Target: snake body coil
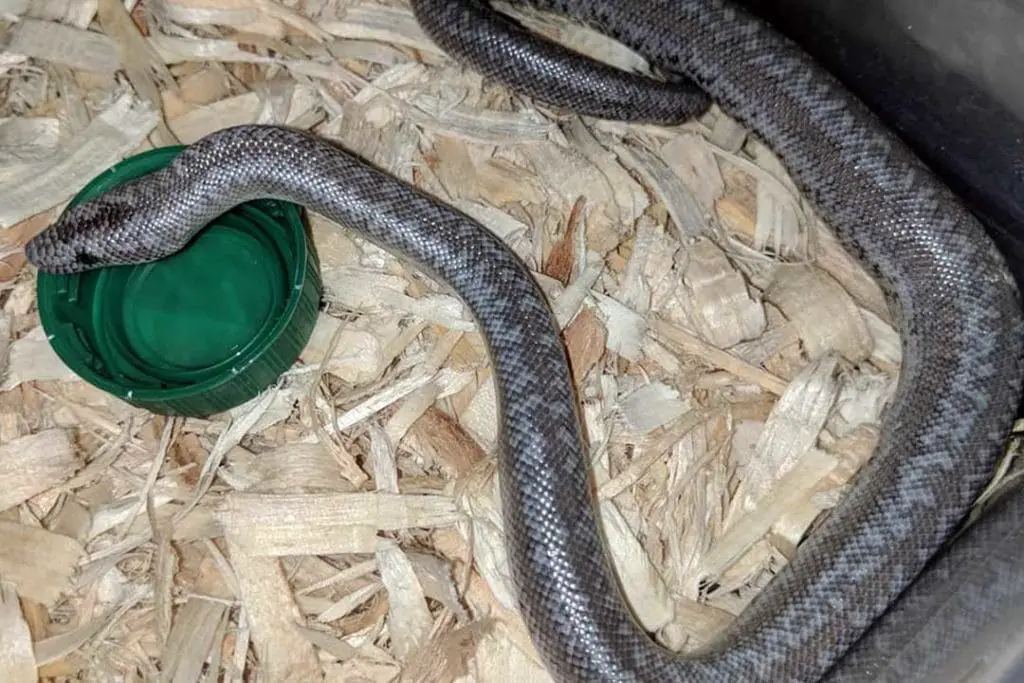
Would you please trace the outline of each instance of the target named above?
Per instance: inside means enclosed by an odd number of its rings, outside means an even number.
[[[904,360],[898,393],[885,415],[878,449],[850,492],[720,642],[694,658],[681,659],[653,644],[624,607],[601,544],[589,491],[584,445],[566,357],[547,303],[527,270],[500,241],[469,218],[322,140],[276,126],[242,126],[219,131],[192,145],[167,168],[72,209],[25,248],[31,261],[44,271],[75,272],[98,266],[152,260],[177,251],[209,220],[239,203],[267,196],[301,204],[363,234],[451,285],[470,307],[489,346],[500,410],[501,486],[511,565],[526,623],[552,675],[563,681],[813,681],[822,677],[908,586],[959,523],[993,470],[1021,392],[1022,318],[1016,289],[1002,260],[975,219],[867,110],[797,49],[760,22],[718,0],[545,0],[536,4],[589,22],[636,50],[677,81],[658,85],[582,60],[538,39],[474,0],[412,0],[418,19],[432,38],[458,59],[547,103],[569,106],[588,114],[637,120],[685,119],[707,106],[708,95],[772,147],[845,245],[876,276],[890,297],[904,340]]]

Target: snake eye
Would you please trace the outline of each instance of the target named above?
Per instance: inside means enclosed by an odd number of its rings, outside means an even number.
[[[99,260],[96,256],[86,251],[78,251],[76,257],[77,261],[82,265],[89,266],[97,264]]]

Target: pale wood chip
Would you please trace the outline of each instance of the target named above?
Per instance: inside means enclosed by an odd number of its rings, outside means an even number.
[[[624,517],[610,500],[604,500],[600,505],[599,517],[603,534],[609,546],[618,579],[631,610],[647,632],[657,632],[672,620],[674,613],[673,601],[668,589],[654,564]]]
[[[779,486],[778,480],[792,470],[816,444],[818,436],[830,414],[839,389],[833,375],[837,366],[837,359],[833,356],[825,356],[805,367],[789,384],[770,414],[749,458],[743,465],[743,481],[736,495],[737,507],[733,514],[748,514],[758,505],[757,501]]]
[[[567,209],[574,206],[581,198],[585,198],[587,211],[591,220],[595,220],[597,212],[602,210],[604,206],[616,206],[615,191],[606,175],[606,171],[572,147],[549,141],[543,143],[520,147],[517,152],[542,185],[546,189],[549,200],[561,202]],[[606,216],[603,221],[611,220],[617,216]]]
[[[888,373],[896,373],[902,364],[903,356],[903,350],[900,335],[892,325],[868,310],[861,309],[861,314],[873,341],[872,352],[870,359],[873,365]]]
[[[735,615],[720,608],[688,600],[677,600],[675,619],[674,623],[666,627],[665,639],[671,643],[677,642],[682,643],[684,638],[689,639],[688,645],[695,649],[710,643],[734,621]]]
[[[489,453],[493,451],[497,445],[499,420],[497,399],[494,384],[489,380],[489,368],[486,375],[481,380],[468,404],[460,411],[459,415],[461,424],[474,439]]]
[[[853,299],[839,283],[827,274],[811,266],[782,268],[777,271],[773,281],[765,292],[765,297],[779,308],[793,324],[809,357],[814,360],[833,352],[838,353],[853,363],[861,362],[871,354],[874,342],[865,320]]]
[[[303,619],[292,598],[288,583],[277,558],[252,556],[236,545],[229,535],[228,542],[232,566],[237,577],[240,591],[239,597],[244,608],[261,672],[267,679],[284,683],[314,683],[323,679],[323,675],[315,650],[299,629]]]
[[[648,383],[620,398],[618,402],[618,411],[625,426],[632,434],[643,434],[668,424],[690,410],[690,401],[682,399],[678,391],[662,383]]]
[[[227,429],[222,432],[211,450],[202,470],[190,501],[176,514],[175,521],[183,519],[199,502],[212,485],[218,469],[227,453],[235,447],[261,419],[272,404],[276,392],[271,389],[231,411],[235,415],[235,419]]]
[[[48,341],[46,332],[39,326],[10,344],[7,372],[0,390],[7,391],[15,388],[26,382],[36,381],[73,380],[78,378],[56,353]]]
[[[301,121],[317,104],[315,92],[307,86],[295,85],[288,98],[289,105],[282,120],[278,120],[274,115],[272,107],[258,93],[248,93],[220,100],[209,105],[198,107],[180,116],[168,121],[169,128],[183,144],[190,144],[210,133],[230,126],[256,122],[275,123],[294,125]]]
[[[384,369],[383,349],[379,337],[371,332],[343,322],[331,316],[321,314],[310,338],[300,356],[303,362],[310,365],[323,364],[324,370],[354,384],[362,384],[378,377]],[[334,346],[334,353],[327,359],[328,348],[336,334],[340,335]]]
[[[397,658],[404,659],[418,651],[425,643],[429,635],[433,622],[422,588],[417,578],[411,562],[402,550],[396,546],[380,547],[375,554],[382,582],[387,592],[389,608],[389,629],[392,642],[390,648]]]
[[[501,642],[505,644],[502,648],[503,656],[513,658],[516,665],[524,659],[535,666],[526,668],[542,677],[527,680],[549,680],[546,673],[540,666],[540,658],[520,614],[516,611],[507,607],[497,599],[496,595],[492,590],[492,585],[475,572],[469,575],[468,585],[465,590],[465,598],[467,602],[476,613],[488,615],[497,622],[492,632],[502,634]],[[474,660],[479,661],[480,654],[479,648]],[[505,647],[514,648],[516,652],[504,649]],[[493,676],[498,672],[494,670],[488,673]],[[514,662],[507,662],[506,666],[511,666]]]
[[[871,277],[864,269],[840,244],[836,236],[823,225],[818,223],[815,240],[818,246],[815,262],[816,266],[835,278],[857,303],[887,323],[892,323],[891,312],[880,284]]]
[[[331,606],[317,614],[318,621],[325,623],[333,622],[351,614],[380,592],[383,587],[379,582],[375,581],[345,594],[341,599],[334,602]],[[376,569],[376,561],[373,568]]]
[[[811,525],[823,512],[832,508],[838,503],[845,491],[849,481],[871,457],[878,440],[878,430],[865,426],[858,426],[829,448],[829,453],[838,459],[837,466],[812,491],[804,500],[791,506],[773,527],[774,540],[777,544],[781,540],[788,543],[788,556],[792,553]]]
[[[0,446],[0,481],[4,482],[0,490],[0,511],[19,504],[59,484],[74,474],[82,464],[67,433],[61,429],[50,429],[20,438]]]
[[[787,510],[807,499],[819,484],[837,465],[836,458],[817,449],[811,449],[802,456],[798,465],[782,476],[768,494],[762,497],[754,508],[747,512],[739,519],[715,542],[702,559],[701,564],[707,577],[717,577],[762,539],[772,526],[780,520]]]
[[[156,543],[156,560],[153,576],[154,615],[157,622],[157,632],[162,643],[167,644],[172,631],[173,615],[173,599],[174,577],[179,567],[178,558],[171,544],[172,538],[165,529],[159,529],[155,535]],[[149,521],[153,527],[157,527],[156,520],[151,517]]]
[[[681,351],[693,354],[713,366],[729,371],[739,378],[756,384],[773,394],[782,395],[786,389],[786,382],[759,367],[751,365],[734,355],[712,346],[685,331],[681,328],[661,320],[654,320],[653,329],[657,337]]]
[[[581,309],[585,301],[590,297],[594,287],[604,270],[604,265],[602,261],[592,257],[579,275],[575,278],[557,295],[552,303],[552,309],[559,327],[564,328],[574,319]]]
[[[614,149],[626,165],[643,177],[665,206],[672,219],[672,223],[680,240],[688,240],[704,233],[707,229],[706,211],[701,205],[694,193],[681,177],[660,157],[647,149],[634,145],[616,145]]]
[[[379,392],[337,417],[334,424],[336,429],[343,431],[363,422],[387,407],[429,384],[434,383],[445,383],[453,380],[457,374],[446,369],[438,373],[420,372],[404,379],[393,383],[385,389]]]
[[[287,444],[256,454],[239,447],[232,449],[227,455],[224,468],[218,474],[236,490],[251,492],[290,492],[324,490],[348,492],[353,490],[353,485],[345,479],[339,477],[337,463],[329,450],[321,443]]]
[[[685,131],[660,147],[660,155],[693,193],[705,210],[710,212],[717,201],[725,193],[725,185],[719,168],[717,159],[705,140],[694,132]]]
[[[161,88],[173,87],[175,81],[169,70],[135,23],[124,5],[117,0],[97,0],[97,19],[104,33],[114,40],[121,67],[136,92],[160,114],[154,136],[163,145],[171,145],[179,142],[167,127],[162,110]]]
[[[34,118],[11,118],[0,124],[0,160],[4,163],[34,162],[44,160],[55,153],[61,141],[61,123],[57,118],[43,117]]]
[[[449,415],[434,407],[426,409],[406,432],[402,445],[412,451],[430,459],[458,474],[466,474],[487,458],[486,454],[478,443],[472,439],[463,426]]]
[[[115,42],[105,34],[72,27],[53,21],[43,21],[32,19],[24,19],[15,25],[6,48],[9,52],[82,70],[113,73],[120,67],[120,61]]]
[[[20,607],[17,590],[13,583],[3,580],[0,584],[0,679],[10,683],[33,683],[37,680],[35,659],[31,634]]]
[[[735,154],[741,150],[748,137],[748,131],[733,118],[721,114],[719,109],[710,136],[710,141],[715,145],[730,153]],[[712,108],[718,110],[717,105]]]
[[[667,457],[673,446],[701,424],[715,416],[694,411],[685,414],[669,425],[638,440],[639,452],[626,468],[600,485],[597,496],[602,500],[616,497],[638,481],[652,468],[657,461]],[[630,436],[620,436],[623,441],[631,443],[635,440]]]
[[[162,672],[161,683],[187,683],[199,680],[205,664],[209,658],[219,652],[221,643],[215,638],[222,633],[223,625],[228,615],[228,605],[221,602],[192,597],[177,609],[173,626],[164,648],[163,655],[168,664]]]
[[[766,316],[762,303],[751,296],[746,281],[730,261],[724,251],[708,239],[698,239],[685,249],[687,260],[682,281],[687,296],[681,297],[680,304],[693,328],[708,342],[718,348],[729,348],[743,341],[753,339],[762,334],[767,326]]]
[[[466,675],[455,679],[452,683],[507,683],[512,675],[515,679],[532,683],[552,683],[553,680],[542,665],[528,655],[510,639],[505,631],[499,630],[484,635],[480,640],[473,654],[469,670]]]
[[[20,595],[42,603],[51,603],[71,588],[70,582],[84,553],[82,546],[72,539],[46,530],[8,521],[0,521],[0,537],[5,541],[0,546],[0,575],[15,585]]]
[[[455,563],[439,556],[422,552],[407,551],[406,555],[410,561],[425,596],[440,603],[461,622],[469,621],[469,616],[463,606],[462,601],[460,581],[455,571],[457,567]],[[433,532],[435,537],[447,532],[454,536],[458,535],[454,529],[444,529]],[[437,542],[440,547],[443,542]],[[443,551],[438,547],[438,553]]]
[[[244,3],[227,0],[167,0],[161,3],[161,11],[166,18],[185,24],[200,25],[217,25],[232,26],[249,33],[258,33],[283,38],[287,29],[295,29],[318,41],[326,40],[328,36],[313,20],[283,3],[272,0],[248,0]]]
[[[341,20],[320,22],[320,27],[332,35],[344,38],[364,40],[373,40],[423,50],[437,54],[442,54],[441,50],[430,40],[419,26],[409,7],[388,6],[374,2],[360,2],[347,8]]]
[[[641,218],[650,204],[650,198],[644,187],[638,182],[633,177],[619,161],[610,148],[611,142],[598,132],[588,127],[582,119],[574,117],[565,125],[566,140],[593,164],[603,177],[597,187],[604,196],[612,198],[613,210],[609,209],[609,220],[626,225]]]
[[[459,527],[465,541],[471,545],[476,571],[488,587],[488,595],[506,610],[516,610],[516,593],[508,565],[507,550],[504,543],[504,521],[499,505],[497,476],[494,462],[486,462],[460,481],[457,500],[459,508],[465,515],[467,522]]]
[[[806,221],[792,193],[780,187],[778,183],[762,181],[757,184],[756,195],[756,218],[753,245],[758,251],[771,253],[786,259],[801,261],[811,258],[814,253],[814,245],[811,241],[816,233],[808,230]]]
[[[233,493],[226,497],[217,515],[227,534],[238,547],[253,555],[329,554],[374,552],[384,540],[377,537],[377,531],[446,526],[458,522],[460,517],[451,498],[446,496],[361,493],[342,494],[261,494]]]
[[[395,451],[386,432],[378,424],[371,424],[367,426],[370,439],[369,456],[374,480],[378,492],[399,494],[398,470]]]
[[[475,142],[492,144],[538,142],[547,140],[554,133],[553,124],[534,112],[512,112],[480,109],[461,104],[455,94],[443,89],[440,94],[422,89],[408,94],[403,93],[387,101],[411,121],[433,132],[451,135]]]
[[[862,426],[874,426],[880,423],[883,411],[895,394],[897,383],[895,376],[883,373],[870,373],[866,371],[862,373],[848,373],[843,376],[835,402],[835,412],[829,424],[830,431],[841,438]]]
[[[606,345],[609,350],[629,360],[635,361],[640,359],[648,324],[644,317],[609,296],[593,292],[597,305],[603,316],[603,322],[607,331]]]
[[[582,54],[614,66],[624,71],[650,75],[650,67],[643,57],[620,42],[595,29],[562,15],[538,12],[532,9],[503,2],[499,4],[504,12],[521,21],[523,25]]]
[[[87,28],[95,13],[95,0],[4,0],[0,5],[5,13],[39,19],[57,21],[80,28]]]

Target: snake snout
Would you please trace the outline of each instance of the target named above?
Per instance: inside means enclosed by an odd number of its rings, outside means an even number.
[[[70,244],[56,238],[51,228],[50,228],[31,239],[24,247],[26,259],[41,271],[56,274],[68,274],[88,269],[88,264],[82,262],[78,251]]]

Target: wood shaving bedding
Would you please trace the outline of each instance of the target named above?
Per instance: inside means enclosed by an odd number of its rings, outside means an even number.
[[[656,127],[580,119],[530,101],[451,63],[419,30],[404,0],[150,0],[125,5],[122,22],[106,1],[8,2],[0,3],[9,39],[0,58],[0,213],[7,247],[17,247],[46,225],[90,178],[129,154],[247,121],[287,123],[331,137],[476,217],[529,263],[556,311],[572,363],[589,441],[604,532],[636,615],[666,646],[685,651],[712,640],[787,561],[801,536],[837,501],[876,443],[880,412],[893,393],[900,363],[899,339],[876,284],[838,247],[773,155],[718,109],[680,127]],[[5,374],[0,393],[0,653],[0,679],[115,681],[466,681],[547,680],[518,613],[507,566],[496,476],[496,408],[489,364],[475,323],[447,289],[352,233],[310,215],[325,282],[325,302],[312,338],[292,370],[251,403],[206,419],[170,419],[133,408],[75,379],[48,347],[35,307],[34,272],[15,254],[0,273]],[[643,61],[621,46],[562,20],[526,14],[528,24],[607,61],[642,71]],[[148,54],[148,70],[125,71],[125,58]]]

